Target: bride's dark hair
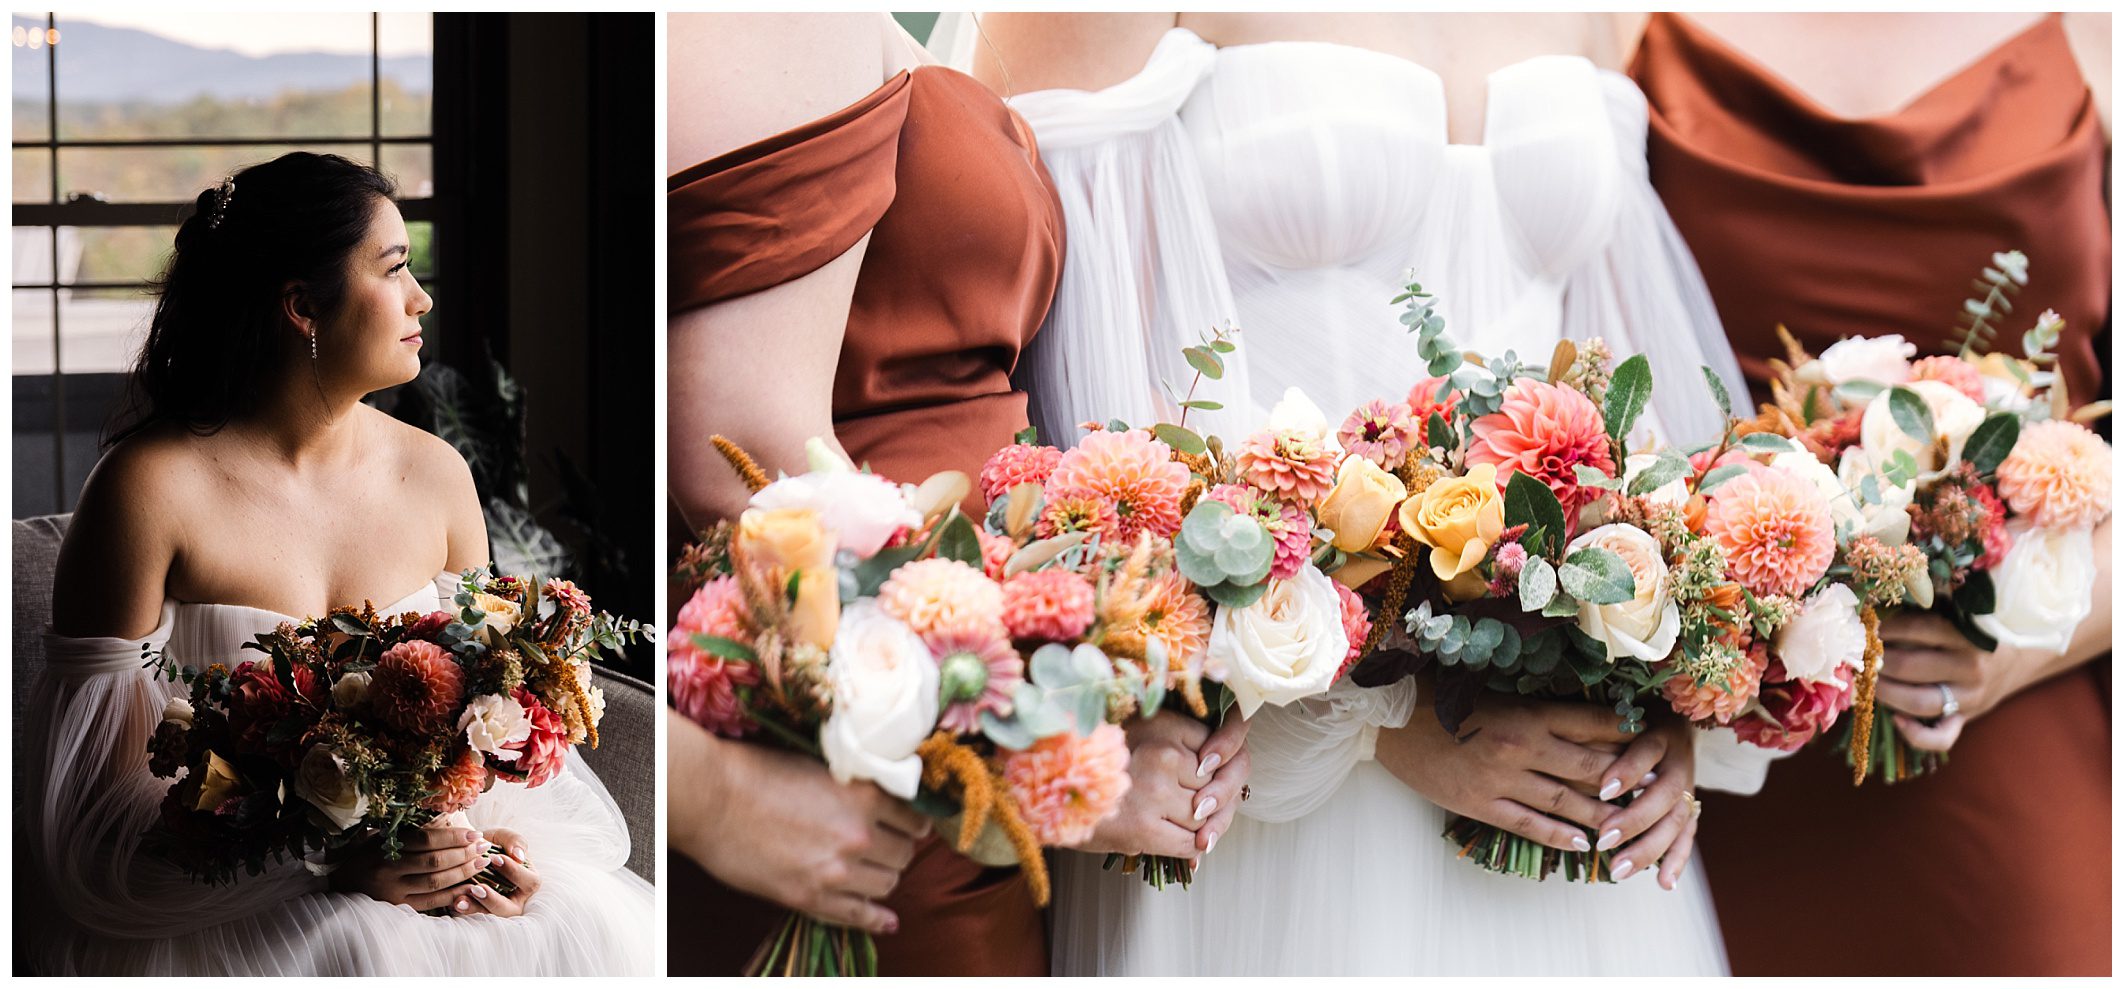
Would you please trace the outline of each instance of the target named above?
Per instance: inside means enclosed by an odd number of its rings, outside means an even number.
[[[210,434],[255,407],[267,380],[298,347],[283,313],[283,300],[292,295],[319,324],[329,321],[345,300],[349,255],[361,244],[379,203],[395,196],[395,185],[376,169],[335,155],[295,152],[236,173],[228,182],[201,192],[177,232],[169,264],[156,286],[158,297],[143,347],[130,375],[126,425],[106,441],[112,445],[158,421],[178,422],[197,433]]]

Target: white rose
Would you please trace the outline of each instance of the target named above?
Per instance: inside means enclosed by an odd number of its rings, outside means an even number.
[[[1772,644],[1778,658],[1792,678],[1814,684],[1832,682],[1839,666],[1862,669],[1867,639],[1857,597],[1848,585],[1838,583],[1830,585],[1805,599],[1798,612],[1775,632]]]
[[[1317,568],[1309,564],[1291,578],[1270,581],[1260,598],[1245,608],[1217,608],[1208,648],[1209,667],[1221,670],[1244,715],[1251,716],[1263,703],[1282,705],[1328,690],[1350,647],[1341,621],[1341,603],[1333,582]]]
[[[908,501],[900,486],[875,474],[839,470],[781,478],[751,496],[750,507],[763,510],[788,509],[810,509],[816,513],[822,526],[835,535],[837,548],[867,559],[875,554],[901,529],[921,526],[923,517]]]
[[[1275,432],[1296,433],[1310,438],[1339,457],[1344,452],[1335,433],[1334,424],[1329,423],[1324,412],[1297,387],[1293,386],[1287,389],[1283,397],[1271,410],[1266,429]]]
[[[366,671],[357,671],[344,674],[332,685],[331,694],[334,704],[342,710],[348,710],[360,705],[366,699],[372,680],[372,674]]]
[[[298,767],[295,782],[296,794],[329,819],[334,831],[342,831],[362,820],[368,808],[369,798],[357,789],[340,752],[323,745],[315,745],[307,751]]]
[[[1925,400],[1931,411],[1935,435],[1947,442],[1948,458],[1946,465],[1938,462],[1933,451],[1934,444],[1921,443],[1903,431],[1895,421],[1889,406],[1891,390],[1883,390],[1868,405],[1861,420],[1861,446],[1876,466],[1882,465],[1899,450],[1907,450],[1914,456],[1921,471],[1933,471],[1959,460],[1964,443],[1986,416],[1985,409],[1949,384],[1925,379],[1904,385]]]
[[[1846,338],[1827,348],[1815,362],[1821,378],[1832,387],[1852,381],[1869,381],[1887,385],[1902,384],[1910,379],[1910,363],[1918,349],[1898,334],[1871,338]]]
[[[1870,460],[1861,449],[1847,447],[1839,464],[1838,478],[1843,487],[1852,493],[1851,497],[1833,499],[1831,503],[1832,516],[1841,530],[1848,521],[1853,535],[1871,535],[1890,547],[1908,542],[1910,523],[1909,511],[1914,495],[1915,480],[1894,486],[1875,473]],[[1874,476],[1880,499],[1879,503],[1865,504],[1858,495],[1865,477]]]
[[[2083,528],[2045,530],[2033,528],[2021,519],[2007,524],[2014,542],[2000,565],[1991,572],[1996,594],[1996,608],[1991,614],[1974,616],[1974,624],[2006,646],[2046,650],[2059,654],[2066,650],[2079,623],[2091,613],[2096,567],[2090,530]]]
[[[194,710],[187,698],[180,696],[174,696],[169,698],[162,713],[161,720],[165,722],[175,721],[188,727],[192,725],[194,717]]]
[[[844,610],[829,656],[827,673],[835,706],[821,730],[821,746],[831,774],[838,781],[871,780],[893,796],[911,800],[920,781],[921,761],[914,751],[935,727],[939,708],[939,671],[933,654],[913,630],[878,607],[873,599],[860,599]]]
[[[1643,496],[1644,500],[1654,505],[1677,506],[1684,504],[1688,499],[1687,474],[1657,488]],[[1626,457],[1623,481],[1629,483],[1659,460],[1658,456],[1651,454],[1633,454]]]
[[[504,637],[518,626],[522,616],[521,606],[515,601],[495,595],[484,593],[475,593],[473,607],[484,613],[485,617],[478,629],[481,639],[490,647],[497,647],[502,644]]]
[[[1583,533],[1569,544],[1566,555],[1591,547],[1606,549],[1618,556],[1634,576],[1635,594],[1630,601],[1601,605],[1581,601],[1577,621],[1581,630],[1606,646],[1611,661],[1627,656],[1647,662],[1663,661],[1672,653],[1680,628],[1679,610],[1669,591],[1669,573],[1658,540],[1645,531],[1623,524],[1608,524]]]
[[[528,740],[532,726],[523,706],[511,696],[489,694],[476,697],[470,701],[460,719],[458,727],[464,734],[470,747],[500,762],[513,763],[520,753],[507,747]]]
[[[2024,415],[2035,408],[2036,401],[2027,391],[2026,387],[2016,378],[1985,374],[1980,378],[1984,393],[1984,405],[1990,409]]]

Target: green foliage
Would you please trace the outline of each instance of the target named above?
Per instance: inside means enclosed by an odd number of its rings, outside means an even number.
[[[1707,366],[1701,366],[1700,370],[1713,397],[1724,415],[1730,418],[1733,413],[1732,399],[1725,385],[1717,373]]]
[[[1562,506],[1554,494],[1546,485],[1524,473],[1515,471],[1507,482],[1504,497],[1504,513],[1506,526],[1528,525],[1528,530],[1520,541],[1533,553],[1553,560],[1560,558],[1568,529]]]
[[[1670,449],[1661,452],[1655,462],[1628,483],[1626,493],[1633,496],[1642,496],[1684,476],[1691,470],[1689,461],[1678,453]]]
[[[1889,409],[1894,422],[1903,433],[1929,448],[1936,440],[1932,413],[1927,402],[1912,389],[1904,386],[1894,386],[1889,393]]]
[[[1622,444],[1648,402],[1653,382],[1648,359],[1640,353],[1629,358],[1616,367],[1606,393],[1604,405],[1604,419],[1607,433],[1615,443]]]
[[[1228,504],[1204,498],[1190,511],[1174,541],[1176,560],[1182,575],[1202,589],[1214,601],[1226,607],[1243,607],[1258,599],[1274,560],[1274,542],[1259,521],[1236,515]]]
[[[1597,605],[1614,604],[1631,600],[1635,594],[1634,575],[1623,561],[1611,551],[1598,547],[1587,547],[1570,554],[1558,569],[1558,579],[1564,590],[1580,601]]]
[[[2017,441],[2020,425],[2019,418],[2011,413],[2000,412],[1989,415],[1971,434],[1963,447],[1963,457],[1980,474],[1988,474],[1994,471],[2010,453]]]
[[[1991,352],[1994,348],[1998,319],[2013,312],[2011,297],[2027,284],[2027,258],[2020,250],[1992,254],[1991,262],[1971,284],[1981,296],[1964,299],[1957,332],[1948,345],[1965,358]]]

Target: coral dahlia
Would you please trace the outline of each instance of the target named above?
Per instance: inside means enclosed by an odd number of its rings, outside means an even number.
[[[1170,448],[1141,429],[1122,432],[1101,431],[1089,435],[1061,457],[1047,483],[1050,502],[1085,498],[1111,507],[1113,516],[1099,520],[1100,531],[1124,544],[1133,543],[1137,534],[1146,531],[1164,539],[1177,532],[1182,521],[1179,506],[1191,478],[1188,468],[1173,459]]]
[[[1830,505],[1821,490],[1805,479],[1775,468],[1759,467],[1722,485],[1711,494],[1703,531],[1724,550],[1731,576],[1754,593],[1800,596],[1824,574],[1834,559],[1836,545]]]
[[[1041,845],[1071,846],[1089,838],[1100,822],[1115,811],[1131,784],[1126,734],[1116,725],[1101,723],[1086,736],[1067,732],[1038,741],[1032,748],[1006,756],[1003,778],[1026,824]]]
[[[1498,466],[1497,483],[1502,491],[1513,472],[1525,473],[1548,486],[1564,507],[1569,519],[1599,492],[1579,486],[1574,468],[1580,466],[1596,467],[1613,476],[1615,469],[1601,412],[1585,395],[1566,387],[1524,377],[1507,388],[1499,412],[1481,417],[1472,425],[1473,439],[1467,450],[1468,465],[1491,464]]]

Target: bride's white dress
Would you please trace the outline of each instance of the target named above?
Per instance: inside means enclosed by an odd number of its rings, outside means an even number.
[[[1573,56],[1530,58],[1491,75],[1483,145],[1448,144],[1441,78],[1419,65],[1391,55],[1327,43],[1276,43],[1218,48],[1175,28],[1138,76],[1102,92],[1042,91],[1016,97],[1060,191],[1070,238],[1060,296],[1023,369],[1036,423],[1048,441],[1073,439],[1082,420],[1146,422],[1173,412],[1158,383],[1190,380],[1178,352],[1215,324],[1241,327],[1227,380],[1205,391],[1227,409],[1189,418],[1232,439],[1259,425],[1287,386],[1298,385],[1333,416],[1375,397],[1398,401],[1424,373],[1391,299],[1409,270],[1437,297],[1450,335],[1464,348],[1544,363],[1559,339],[1604,336],[1620,354],[1647,352],[1657,376],[1651,428],[1686,441],[1714,434],[1719,420],[1696,367],[1709,363],[1737,396],[1746,393],[1696,269],[1644,178],[1644,100],[1628,79]],[[1055,974],[1500,974],[1639,975],[1723,973],[1726,965],[1700,854],[1672,893],[1645,877],[1601,887],[1500,877],[1460,861],[1440,834],[1447,814],[1395,779],[1372,757],[1377,730],[1434,715],[1411,682],[1369,691],[1343,682],[1323,698],[1257,714],[1250,736],[1253,796],[1188,889],[1157,890],[1101,868],[1099,856],[1061,855],[1053,929]],[[1699,784],[1751,790],[1761,774],[1725,733],[1700,737]]]
[[[146,745],[167,700],[183,690],[142,667],[143,641],[191,668],[259,658],[239,646],[289,617],[251,607],[170,602],[147,639],[46,637],[47,668],[33,688],[19,758],[29,759],[17,862],[35,869],[35,895],[17,898],[17,923],[35,925],[32,936],[16,939],[18,960],[40,974],[265,975],[585,975],[656,974],[662,969],[661,922],[651,885],[624,868],[629,846],[625,821],[605,790],[578,758],[540,788],[498,782],[469,812],[471,826],[521,833],[542,885],[521,917],[431,917],[361,895],[331,892],[298,861],[220,887],[190,882],[176,867],[138,851],[170,783],[148,773]],[[456,574],[446,574],[383,611],[436,611],[455,590]]]

